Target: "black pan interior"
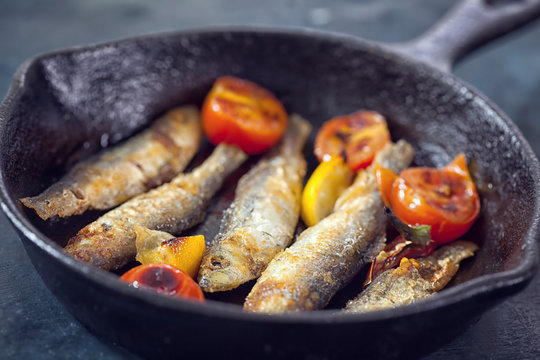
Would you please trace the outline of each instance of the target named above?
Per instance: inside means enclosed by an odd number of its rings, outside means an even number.
[[[311,171],[316,163],[312,150],[313,138],[320,124],[331,117],[363,109],[377,110],[387,117],[393,139],[405,138],[414,145],[417,165],[442,166],[462,151],[467,155],[482,201],[481,217],[466,237],[482,246],[475,259],[466,263],[453,283],[515,268],[524,257],[523,241],[534,218],[536,204],[530,200],[538,198],[534,167],[530,169],[531,153],[500,115],[484,100],[451,76],[395,57],[373,45],[346,37],[304,33],[245,31],[187,33],[142,38],[43,56],[29,64],[20,97],[1,135],[1,150],[6,156],[1,168],[7,189],[14,203],[20,197],[37,194],[57,178],[72,164],[105,146],[116,143],[136,132],[170,108],[183,104],[200,104],[215,78],[224,75],[234,75],[257,82],[275,93],[290,113],[298,113],[311,121],[315,129],[305,150]],[[96,212],[67,219],[43,222],[30,212],[20,209],[38,231],[62,246],[75,231],[100,214]],[[225,188],[214,201],[204,222],[191,232],[205,232],[208,240],[217,230],[221,212],[231,200],[236,180],[253,164],[253,160],[227,180]],[[201,160],[211,147],[206,143],[194,163]]]

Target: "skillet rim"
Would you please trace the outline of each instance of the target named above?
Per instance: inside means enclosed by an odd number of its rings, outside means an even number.
[[[338,315],[340,310],[322,310],[311,312],[289,313],[281,316],[244,312],[240,306],[211,300],[207,300],[205,304],[199,304],[133,288],[119,281],[117,276],[107,271],[86,265],[81,267],[80,262],[64,254],[62,248],[44,235],[24,216],[15,201],[12,201],[4,182],[4,174],[0,171],[0,196],[2,209],[15,228],[39,248],[66,268],[89,281],[125,296],[131,296],[145,304],[180,313],[184,311],[199,315],[216,317],[240,321],[281,323],[290,324],[342,324],[370,322],[409,316],[447,306],[470,299],[527,283],[531,280],[538,266],[538,224],[540,220],[540,201],[535,202],[532,221],[528,228],[522,248],[525,254],[524,260],[512,269],[480,276],[440,292],[436,296],[404,306],[369,313]],[[540,165],[531,147],[518,128],[495,104],[479,91],[453,74],[445,72],[431,65],[394,51],[391,44],[377,43],[352,35],[301,27],[283,26],[276,27],[253,25],[224,25],[149,34],[87,45],[76,46],[40,54],[24,62],[15,74],[5,98],[0,105],[0,135],[4,132],[5,126],[12,109],[19,100],[24,89],[28,86],[26,76],[27,70],[33,65],[48,57],[70,54],[141,40],[159,40],[175,37],[201,35],[211,35],[218,36],[227,33],[241,34],[276,35],[331,41],[360,48],[392,61],[437,75],[439,81],[462,86],[472,93],[475,99],[481,101],[478,105],[494,112],[494,117],[498,116],[509,132],[516,137],[534,178],[536,200],[540,198]]]

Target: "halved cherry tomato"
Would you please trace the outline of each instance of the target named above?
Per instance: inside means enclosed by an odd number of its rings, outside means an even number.
[[[353,172],[366,167],[373,161],[375,154],[385,146],[390,140],[390,136],[385,119],[382,115],[376,112],[362,110],[348,115],[335,117],[324,123],[317,135],[314,146],[316,156],[320,162],[324,161],[334,155],[341,155]]]
[[[464,154],[459,154],[452,162],[442,169],[438,169],[423,167],[406,169],[398,177],[388,169],[376,167],[375,172],[381,194],[385,203],[400,220],[409,225],[431,225],[431,240],[441,244],[457,239],[467,231],[479,215],[480,207],[480,200],[474,184],[468,171]]]
[[[204,297],[202,291],[196,282],[185,272],[171,265],[155,263],[142,265],[133,268],[122,275],[120,279],[129,283],[136,288],[142,287],[152,289],[160,293],[193,300],[200,302],[204,302]]]
[[[204,236],[202,235],[179,237],[175,237],[165,232],[153,230],[135,225],[134,228],[136,235],[136,250],[137,248],[136,260],[143,264],[158,263],[169,264],[185,272],[195,279],[197,275],[203,254],[206,248]]]
[[[306,226],[311,227],[328,215],[332,210],[337,199],[341,194],[352,182],[354,174],[344,162],[342,158],[337,156],[318,165],[308,180],[302,192],[301,211],[301,216]]]
[[[248,154],[260,153],[272,147],[281,137],[287,126],[288,116],[281,102],[269,91],[251,82],[234,77],[226,76],[217,79],[207,96],[202,108],[202,123],[205,134],[213,144],[224,143],[237,145]]]

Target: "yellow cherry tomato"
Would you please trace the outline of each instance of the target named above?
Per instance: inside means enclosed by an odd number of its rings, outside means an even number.
[[[143,264],[156,263],[163,263],[171,265],[180,269],[189,274],[192,278],[196,278],[203,254],[206,248],[204,237],[203,235],[180,237],[175,237],[167,233],[136,226],[135,230],[137,234],[136,242],[137,250],[137,254],[136,259]]]
[[[307,182],[302,194],[302,206],[301,215],[304,222],[307,226],[312,226],[331,213],[335,202],[342,192],[351,184],[354,174],[340,156],[336,156],[327,161],[320,163]]]

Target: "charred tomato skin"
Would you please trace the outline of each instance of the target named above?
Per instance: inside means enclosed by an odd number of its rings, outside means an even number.
[[[230,76],[225,76],[217,79],[202,105],[202,122],[203,130],[208,139],[215,145],[222,143],[237,145],[248,154],[255,154],[263,152],[275,145],[284,133],[288,123],[288,116],[283,105],[271,92],[252,82]]]
[[[314,145],[314,153],[320,162],[325,161],[333,156],[341,156],[353,172],[368,166],[372,163],[376,153],[380,150],[390,141],[390,137],[385,118],[377,112],[361,110],[348,115],[335,117],[325,122],[317,134]]]
[[[457,239],[468,231],[480,213],[480,200],[475,186],[468,171],[464,154],[459,154],[452,162],[442,169],[423,167],[405,169],[398,177],[387,169],[375,168],[376,176],[384,202],[400,220],[411,226],[422,225],[431,225],[431,239],[440,245]]]
[[[158,263],[146,264],[135,267],[123,274],[120,279],[128,283],[133,287],[151,289],[157,292],[164,294],[197,301],[204,302],[204,296],[202,291],[196,282],[185,272],[171,265]]]

